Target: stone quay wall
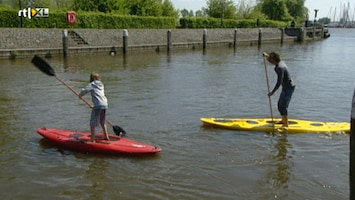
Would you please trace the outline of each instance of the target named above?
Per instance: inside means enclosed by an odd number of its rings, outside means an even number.
[[[124,46],[124,35],[127,30],[128,36],[126,42],[128,47],[128,51],[141,50],[165,50],[169,47],[170,50],[185,48],[204,48],[203,43],[203,35],[205,34],[207,49],[209,46],[224,45],[229,46],[250,45],[266,43],[279,43],[289,41],[296,41],[295,37],[287,36],[282,29],[274,28],[253,28],[251,29],[173,29],[169,30],[165,29],[131,29],[125,30],[121,29],[68,29],[68,54],[82,53],[109,52],[115,49],[116,53],[121,53]],[[15,28],[0,28],[0,58],[31,56],[35,54],[63,55],[63,46],[64,29],[37,29]],[[170,46],[168,44],[168,31],[171,35]],[[262,36],[260,37],[260,31]]]

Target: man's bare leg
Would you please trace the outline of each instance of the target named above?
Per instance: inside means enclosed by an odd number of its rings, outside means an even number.
[[[288,127],[288,116],[287,115],[283,115],[282,118],[282,125],[283,123],[282,127]]]

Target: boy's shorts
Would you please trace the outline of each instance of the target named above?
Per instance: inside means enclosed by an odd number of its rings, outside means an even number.
[[[106,109],[92,109],[90,123],[90,127],[96,127],[100,125],[104,124],[106,119],[105,120],[106,114]]]

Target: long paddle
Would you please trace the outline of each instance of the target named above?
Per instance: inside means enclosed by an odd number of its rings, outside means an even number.
[[[82,97],[80,97],[78,92],[77,92],[70,86],[66,83],[58,76],[56,74],[53,68],[42,58],[36,55],[35,55],[32,60],[32,63],[41,71],[46,74],[50,76],[53,76],[59,81],[63,84],[77,96],[90,108],[94,108],[93,107],[87,100]],[[111,126],[112,126],[114,133],[119,136],[124,136],[126,135],[126,131],[121,128],[120,126],[116,125],[112,125],[112,123],[108,120],[106,120],[107,123]]]
[[[270,93],[270,90],[269,81],[267,69],[265,56],[263,54],[263,58],[265,71],[267,86],[268,93]],[[273,131],[275,127],[273,114],[272,107],[271,98],[272,97],[268,96],[269,101],[269,105],[271,117],[273,126]]]

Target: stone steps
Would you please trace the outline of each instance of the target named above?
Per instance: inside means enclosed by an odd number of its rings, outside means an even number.
[[[69,29],[68,34],[72,40],[74,40],[75,43],[79,45],[89,45],[89,43],[82,38],[78,33],[72,30],[70,30]]]

